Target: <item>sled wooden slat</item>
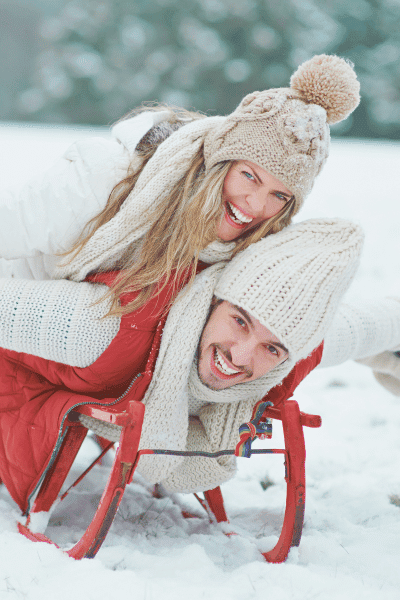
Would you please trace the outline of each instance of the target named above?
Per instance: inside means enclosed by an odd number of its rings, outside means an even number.
[[[141,402],[131,401],[128,406],[126,424],[122,430],[120,442],[106,486],[93,519],[80,540],[69,550],[65,552],[74,559],[91,558],[96,555],[104,540],[112,523],[124,493],[126,486],[131,482],[138,458],[138,449],[145,408]],[[61,475],[54,469],[50,469],[46,476],[42,485],[46,490],[45,498],[47,503],[53,504],[62,486],[58,486]],[[41,533],[32,532],[27,525],[18,523],[18,530],[30,540],[54,543]],[[75,436],[80,442],[75,454],[76,455],[87,432],[87,428],[71,423],[66,439],[70,431],[82,430],[79,435]],[[72,463],[68,460],[59,460],[59,468],[64,466],[64,481],[67,476]],[[33,509],[30,513],[39,512]],[[79,436],[83,435],[82,441]],[[44,505],[42,501],[40,508]]]
[[[305,457],[306,457],[303,426],[317,427],[321,426],[321,418],[317,415],[311,415],[300,412],[298,404],[294,399],[284,402],[279,410],[275,408],[267,408],[265,412],[266,417],[282,420],[286,452],[285,467],[285,478],[287,485],[285,513],[280,536],[274,548],[262,554],[268,562],[276,563],[285,562],[291,547],[299,546],[303,527],[305,506]],[[218,523],[224,522],[229,523],[226,513],[220,488],[219,487],[204,493],[207,508],[212,511]],[[231,536],[232,532],[225,534]]]
[[[48,512],[51,508],[60,491],[63,484],[70,470],[78,452],[86,436],[88,430],[82,426],[72,426],[67,429],[65,436],[59,451],[41,486],[39,491],[33,504],[31,512],[35,513],[40,512]]]
[[[287,485],[286,504],[283,525],[279,539],[274,549],[262,554],[268,562],[283,562],[287,557],[291,546],[299,546],[303,527],[305,506],[305,446],[301,415],[298,404],[293,399],[283,403],[281,410],[285,445],[287,451],[286,480]]]

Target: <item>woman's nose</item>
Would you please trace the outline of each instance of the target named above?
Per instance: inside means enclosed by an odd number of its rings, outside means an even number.
[[[261,193],[261,191],[257,191],[252,193],[248,195],[246,199],[248,204],[249,210],[253,217],[258,217],[263,216],[263,214],[266,203],[265,193]]]

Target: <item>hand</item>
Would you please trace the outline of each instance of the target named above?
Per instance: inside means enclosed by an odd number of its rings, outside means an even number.
[[[363,359],[357,360],[356,362],[363,364],[372,368],[374,376],[378,382],[395,396],[400,396],[400,350],[394,348],[392,351],[388,351]]]

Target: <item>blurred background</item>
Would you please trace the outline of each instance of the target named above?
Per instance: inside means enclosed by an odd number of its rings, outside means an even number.
[[[209,115],[231,112],[246,93],[258,89],[286,86],[293,71],[302,62],[317,53],[336,53],[354,62],[362,87],[362,103],[353,116],[332,129],[333,135],[346,137],[400,139],[400,0],[0,0],[0,121],[69,124],[109,125],[143,101],[160,101],[203,111]]]

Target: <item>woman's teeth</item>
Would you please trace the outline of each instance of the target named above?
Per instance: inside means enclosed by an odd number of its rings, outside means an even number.
[[[235,370],[229,367],[226,363],[222,355],[218,350],[219,349],[215,348],[214,357],[214,361],[217,367],[223,374],[228,375],[232,375],[241,373],[241,371],[239,370]]]
[[[235,206],[233,205],[229,202],[227,202],[229,209],[231,213],[230,215],[233,220],[237,223],[243,225],[249,224],[253,219],[253,218],[246,215]]]

